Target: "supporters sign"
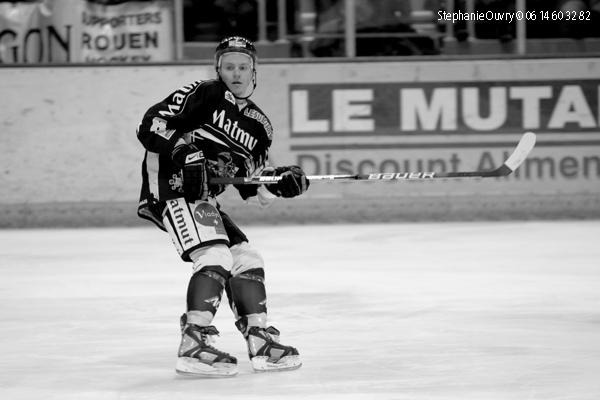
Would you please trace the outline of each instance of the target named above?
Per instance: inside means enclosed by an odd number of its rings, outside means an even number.
[[[174,60],[173,2],[161,0],[125,2],[113,5],[103,5],[88,1],[56,0],[49,3],[39,0],[34,2],[0,3],[0,64],[29,63],[84,62],[88,63],[107,62],[129,63],[134,62],[161,62]]]
[[[82,12],[81,61],[86,62],[146,62],[169,61],[173,60],[173,53],[174,43],[171,5],[164,2],[129,2],[118,5],[108,6],[88,4],[87,8]]]

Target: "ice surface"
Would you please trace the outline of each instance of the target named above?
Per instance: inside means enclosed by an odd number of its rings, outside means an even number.
[[[191,265],[180,262],[167,235],[153,228],[54,230],[0,230],[0,399],[93,400],[104,399],[246,399],[414,399],[600,399],[600,220],[552,222],[437,223],[248,227],[244,229],[266,260],[270,320],[282,333],[282,341],[299,348],[305,365],[297,371],[265,374],[252,373],[241,336],[235,329],[231,312],[224,301],[214,321],[221,334],[216,346],[239,357],[240,375],[227,379],[185,379],[173,373],[179,337],[178,319],[185,306],[185,293]]]

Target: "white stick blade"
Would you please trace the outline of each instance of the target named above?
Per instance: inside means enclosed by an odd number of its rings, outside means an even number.
[[[535,145],[536,141],[536,137],[535,133],[529,131],[529,132],[524,133],[514,151],[504,164],[513,171],[517,169],[524,161],[528,156],[531,151]]]

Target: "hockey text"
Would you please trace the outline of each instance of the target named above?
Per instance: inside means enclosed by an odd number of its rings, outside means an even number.
[[[159,33],[155,31],[153,32],[139,32],[121,33],[110,35],[93,35],[86,33],[82,33],[82,49],[102,51],[111,50],[135,49],[159,48]]]
[[[170,101],[167,105],[167,110],[160,110],[159,113],[162,116],[174,116],[179,113],[182,109],[188,97],[193,90],[199,85],[200,81],[196,81],[191,84],[180,87],[171,97]]]
[[[273,129],[271,124],[266,116],[259,112],[253,109],[244,108],[244,115],[256,120],[263,125],[264,128],[267,133],[268,137],[271,138],[273,133]]]
[[[238,127],[238,121],[233,121],[228,118],[225,118],[225,110],[221,110],[220,112],[214,111],[212,123],[215,124],[231,138],[237,142],[243,145],[246,149],[252,150],[255,146],[257,142],[257,139],[253,137],[246,131]]]
[[[0,48],[4,48],[0,53],[0,64],[9,63],[28,63],[51,62],[59,60],[63,60],[67,62],[71,62],[73,49],[72,42],[71,25],[66,25],[61,28],[50,26],[41,29],[37,28],[30,29],[23,33],[10,29],[0,30]]]
[[[174,221],[177,231],[179,237],[183,244],[187,245],[194,242],[194,239],[190,235],[186,222],[184,213],[184,209],[182,208],[177,200],[170,200],[169,203],[171,207],[171,211],[174,217]]]
[[[565,132],[580,131],[591,131],[600,127],[599,103],[600,91],[600,79],[583,81],[559,81],[555,83],[519,82],[435,83],[380,84],[374,83],[362,85],[292,85],[290,96],[291,137],[361,134],[393,135],[451,133],[521,132],[525,130]]]
[[[379,173],[369,174],[368,179],[371,180],[401,180],[420,179],[435,178],[435,172],[406,172],[404,173]]]

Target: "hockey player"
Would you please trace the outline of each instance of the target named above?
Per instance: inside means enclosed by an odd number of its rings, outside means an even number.
[[[237,373],[237,359],[211,345],[218,332],[211,324],[225,290],[236,319],[235,324],[245,338],[252,366],[255,371],[296,369],[302,365],[295,347],[279,344],[279,332],[267,324],[267,314],[263,259],[228,215],[221,210],[216,197],[226,189],[222,185],[210,185],[210,177],[254,176],[258,175],[281,176],[277,184],[237,186],[242,199],[266,206],[277,197],[291,198],[304,193],[310,186],[305,174],[299,166],[270,167],[267,162],[272,138],[272,125],[260,108],[249,99],[256,86],[256,50],[251,42],[241,37],[229,37],[220,42],[216,49],[215,60],[217,79],[194,82],[178,89],[146,112],[136,134],[146,150],[142,168],[143,180],[138,215],[154,222],[159,228],[168,232],[182,260],[193,263],[193,271],[187,290],[187,311],[180,318],[182,336],[176,367],[178,373],[206,376],[231,376]]]

